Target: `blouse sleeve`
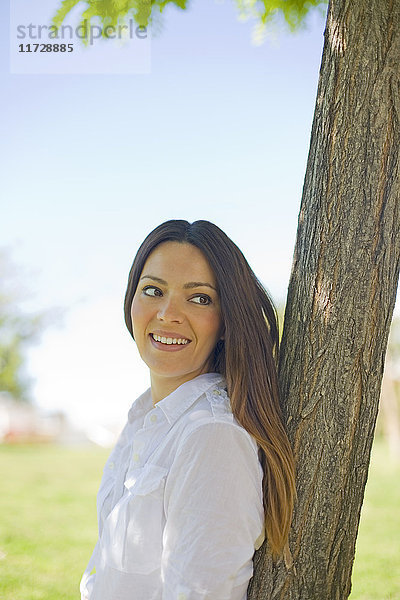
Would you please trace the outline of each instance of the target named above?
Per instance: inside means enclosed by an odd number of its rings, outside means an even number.
[[[165,488],[165,502],[166,524],[164,531],[162,560],[163,600],[243,600],[253,569],[252,559],[256,545],[264,531],[264,514],[262,500],[262,470],[255,447],[247,431],[232,423],[211,422],[198,426],[183,442],[172,465]]]

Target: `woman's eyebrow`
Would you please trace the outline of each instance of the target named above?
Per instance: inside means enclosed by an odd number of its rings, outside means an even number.
[[[162,285],[167,285],[167,282],[164,280],[155,276],[149,275],[145,275],[141,277],[140,280],[147,278],[151,279],[158,282],[159,283],[164,284]]]
[[[217,291],[215,287],[208,283],[204,282],[189,282],[185,284],[184,284],[183,288],[185,289],[189,289],[203,286],[208,287],[216,291]]]
[[[184,284],[183,288],[186,289],[190,289],[198,287],[204,287],[202,286],[208,287],[216,291],[217,292],[216,288],[209,283],[203,282],[189,282]],[[151,279],[160,283],[163,285],[168,285],[166,281],[158,277],[151,275],[145,275],[140,278],[140,280],[141,280],[145,278]]]

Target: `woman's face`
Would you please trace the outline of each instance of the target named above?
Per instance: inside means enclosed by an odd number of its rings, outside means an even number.
[[[208,360],[221,336],[222,325],[220,307],[215,276],[202,252],[192,244],[169,241],[161,244],[150,254],[145,264],[132,302],[131,313],[134,337],[141,357],[149,368],[152,377],[160,377],[177,378],[179,384],[208,371]]]

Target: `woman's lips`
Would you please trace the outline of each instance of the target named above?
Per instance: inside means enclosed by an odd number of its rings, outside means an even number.
[[[148,334],[151,342],[154,347],[160,350],[168,352],[173,352],[180,351],[186,348],[190,345],[191,341],[190,341],[186,344],[167,344],[160,342],[159,342],[154,339],[152,334]],[[167,337],[173,337],[171,336],[173,335],[169,336]],[[184,339],[186,338],[182,338],[180,339]],[[179,337],[178,335],[177,338]]]

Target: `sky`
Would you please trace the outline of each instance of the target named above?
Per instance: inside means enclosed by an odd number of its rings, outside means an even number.
[[[252,42],[253,21],[241,21],[232,1],[193,0],[186,12],[171,6],[164,12],[161,31],[151,37],[146,73],[16,74],[14,60],[18,42],[10,25],[10,8],[4,1],[0,7],[1,153],[1,247],[6,249],[16,267],[25,291],[21,306],[26,311],[58,310],[60,315],[27,353],[27,368],[32,381],[32,399],[46,411],[62,410],[78,425],[100,424],[119,428],[133,400],[149,386],[149,376],[123,323],[123,300],[129,270],[139,244],[154,227],[170,218],[211,220],[224,230],[238,245],[277,304],[284,302],[289,280],[323,44],[324,14],[313,12],[304,29],[294,35],[276,25],[261,46]],[[133,68],[127,51],[107,63],[105,45],[95,61],[99,70],[113,63],[121,70]],[[30,12],[35,1],[41,16],[53,14],[59,0],[29,0]]]

